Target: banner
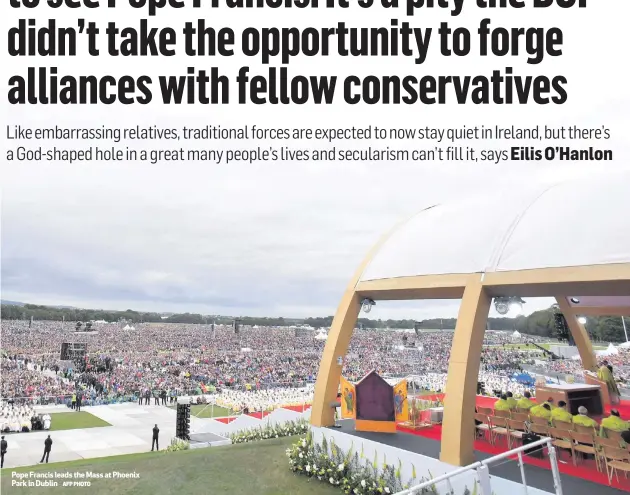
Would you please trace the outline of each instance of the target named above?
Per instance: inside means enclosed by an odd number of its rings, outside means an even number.
[[[406,378],[394,386],[394,396],[395,414],[395,418],[396,422],[405,422],[409,420],[409,409],[407,399],[407,383]]]
[[[342,419],[354,419],[356,412],[356,397],[355,388],[353,384],[352,384],[343,377],[342,376],[340,381],[341,395],[341,413]]]

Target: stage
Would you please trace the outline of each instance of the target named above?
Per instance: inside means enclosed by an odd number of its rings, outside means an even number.
[[[575,467],[568,451],[559,451],[558,465],[561,475],[563,491],[572,495],[592,495],[594,490],[600,495],[610,495],[622,491],[630,493],[630,479],[626,479],[621,472],[618,483],[613,476],[612,485],[608,484],[606,473],[597,471],[594,460],[581,460]],[[342,420],[337,423],[342,427],[335,430],[348,434],[439,460],[442,431],[441,425],[435,425],[421,430],[411,430],[398,425],[395,434],[354,431],[354,420]],[[548,459],[546,457],[541,459],[525,456],[527,486],[553,493],[553,480]],[[497,477],[521,483],[521,472],[515,459],[491,466],[490,473]],[[507,446],[504,441],[498,446],[483,440],[476,440],[475,445],[475,453],[477,460],[483,460],[507,451]],[[492,408],[497,399],[492,397],[477,396],[476,406]],[[624,401],[619,405],[613,407],[619,410],[622,419],[630,419],[630,401]],[[436,401],[445,398],[443,394],[417,397],[420,399]],[[611,408],[606,407],[606,416]]]
[[[587,470],[585,466],[585,460],[574,467],[567,453],[562,453],[558,464],[561,474],[563,492],[572,495],[591,495],[595,492],[599,495],[609,495],[618,494],[620,490],[630,493],[630,479],[626,480],[621,473],[619,485],[613,478],[613,485],[609,486],[605,473],[597,473],[593,460]],[[354,420],[342,420],[337,423],[342,426],[336,430],[356,437],[363,438],[435,459],[439,459],[440,449],[440,441],[427,436],[432,429],[413,432],[401,430],[393,434],[354,431]],[[528,486],[554,494],[553,480],[548,461],[543,459],[526,458],[525,472]],[[521,473],[516,461],[507,461],[490,467],[490,474],[497,477],[521,483]],[[475,452],[477,460],[483,460],[508,450],[500,449],[487,444],[494,452],[485,452],[477,447],[484,442],[479,441],[475,443]]]

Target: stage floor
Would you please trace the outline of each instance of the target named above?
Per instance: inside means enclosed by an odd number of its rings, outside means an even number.
[[[620,483],[617,487],[608,485],[606,475],[598,472],[593,468],[593,475],[578,477],[563,471],[570,467],[570,471],[588,471],[580,464],[576,469],[565,452],[561,458],[566,462],[559,462],[563,492],[572,495],[608,495],[619,494],[620,490],[630,492],[630,480],[625,480],[620,473]],[[358,437],[382,443],[439,460],[440,448],[440,441],[435,439],[403,431],[392,433],[359,432],[354,430],[354,420],[342,420],[338,422],[342,432]],[[554,494],[553,479],[550,469],[534,464],[549,464],[544,460],[532,459],[526,463],[525,470],[528,485]],[[516,461],[507,460],[490,467],[490,474],[502,478],[520,483],[522,479],[519,466]],[[483,460],[498,454],[500,452],[488,453],[475,450],[476,460]],[[595,475],[599,475],[597,482],[591,481]]]

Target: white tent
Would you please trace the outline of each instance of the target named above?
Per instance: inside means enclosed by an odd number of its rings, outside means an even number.
[[[521,334],[517,331],[515,330],[512,334],[512,338],[515,339],[517,339],[521,337]]]
[[[131,330],[131,327],[128,325],[127,324],[124,328],[124,330]]]
[[[607,349],[602,351],[600,351],[596,352],[597,356],[606,356],[617,355],[619,352],[617,348],[611,343],[610,343]]]
[[[320,330],[316,336],[315,335],[315,339],[320,340],[327,340],[327,334],[324,330]]]
[[[625,349],[629,349],[630,347],[630,342],[625,342],[621,344],[617,347],[620,348]]]
[[[129,330],[135,330],[135,328],[136,327],[133,326],[129,327]]]

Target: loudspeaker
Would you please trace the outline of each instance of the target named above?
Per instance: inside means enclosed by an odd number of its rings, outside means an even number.
[[[190,440],[190,411],[191,409],[190,404],[178,404],[177,409],[176,437],[183,440]]]

